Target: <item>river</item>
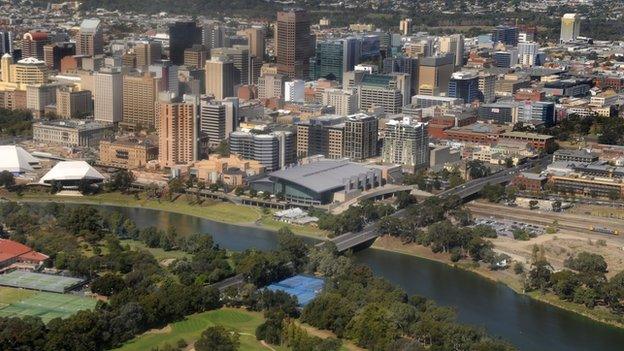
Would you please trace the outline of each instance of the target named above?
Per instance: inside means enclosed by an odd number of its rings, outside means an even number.
[[[603,351],[624,351],[624,330],[598,323],[573,313],[559,309],[516,293],[502,284],[492,282],[473,273],[440,263],[402,254],[372,249],[367,249],[355,254],[356,261],[370,266],[375,273],[402,287],[410,294],[417,294],[435,300],[438,304],[455,308],[460,322],[482,327],[490,334],[511,342],[521,350],[530,351],[578,351],[582,350]],[[217,243],[227,249],[238,251],[250,248],[266,250],[275,248],[277,243],[275,232],[266,230],[219,223],[191,216],[149,209],[102,206],[107,212],[116,209],[135,221],[139,227],[156,226],[165,229],[173,225],[179,233],[210,233]]]

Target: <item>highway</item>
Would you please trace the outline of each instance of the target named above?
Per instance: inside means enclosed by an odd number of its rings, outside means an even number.
[[[552,157],[548,155],[528,162],[525,164],[502,170],[487,177],[472,180],[452,189],[448,189],[434,196],[443,197],[457,195],[463,200],[478,193],[488,184],[501,184],[509,182],[515,176],[519,173],[538,165],[542,168],[551,162]],[[372,241],[380,235],[375,222],[371,222],[365,226],[363,230],[359,232],[349,232],[328,240],[335,244],[339,252],[343,252],[352,248]],[[392,214],[391,216],[402,217],[407,213],[404,208]],[[316,246],[322,246],[326,242],[321,242]]]

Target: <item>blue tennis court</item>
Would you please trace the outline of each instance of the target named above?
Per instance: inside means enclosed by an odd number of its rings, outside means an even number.
[[[282,291],[290,295],[295,296],[298,300],[299,306],[305,306],[319,294],[323,290],[325,283],[323,279],[302,275],[297,275],[292,277],[270,285],[267,288],[272,291]]]

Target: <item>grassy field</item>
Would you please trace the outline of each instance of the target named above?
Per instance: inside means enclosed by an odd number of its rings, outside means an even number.
[[[308,226],[289,225],[275,220],[269,215],[263,215],[262,210],[257,207],[233,204],[228,202],[214,201],[206,201],[200,205],[188,203],[185,196],[180,196],[174,201],[146,199],[143,193],[138,200],[132,196],[119,193],[106,193],[89,196],[77,197],[65,197],[43,193],[25,193],[19,198],[13,193],[2,192],[0,195],[9,199],[21,201],[49,201],[75,203],[110,205],[129,207],[139,207],[166,211],[194,216],[224,223],[243,225],[259,225],[265,228],[275,231],[284,226],[288,226],[295,234],[314,237],[326,237],[327,233],[314,227]]]
[[[240,333],[241,351],[269,350],[255,339],[255,328],[262,323],[264,319],[261,313],[229,308],[224,308],[218,310],[206,312],[188,316],[185,320],[171,324],[161,330],[151,331],[144,334],[130,341],[120,348],[116,349],[119,351],[136,351],[149,350],[156,347],[161,347],[167,343],[175,345],[179,339],[183,339],[191,346],[206,328],[211,326],[220,325],[234,330]],[[284,348],[272,346],[276,350],[285,350]]]
[[[150,248],[140,241],[128,239],[125,239],[120,241],[123,246],[128,245],[131,249],[136,250],[146,250],[149,252],[159,261],[170,259],[190,258],[192,255],[183,251],[179,250],[174,250],[166,251],[160,248]]]
[[[0,307],[0,317],[39,316],[45,324],[56,317],[65,318],[79,311],[94,308],[97,300],[73,295],[31,291],[14,288],[2,288],[0,291],[0,301],[2,304]]]

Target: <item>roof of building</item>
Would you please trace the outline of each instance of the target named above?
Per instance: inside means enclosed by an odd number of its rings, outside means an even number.
[[[36,158],[34,157],[21,147],[14,145],[0,145],[0,156],[0,171],[8,171],[12,173],[21,173],[33,171],[32,165],[38,164],[41,162]]]
[[[97,30],[99,26],[101,21],[99,19],[93,18],[89,18],[91,19],[87,19],[83,20],[80,26],[80,31],[83,32],[87,31],[88,32],[93,32]]]
[[[47,126],[62,128],[74,129],[81,130],[94,130],[104,128],[112,128],[114,124],[100,121],[89,120],[75,119],[63,119],[61,120],[57,120],[43,121],[36,123],[36,125]]]
[[[578,150],[564,149],[559,149],[554,152],[555,156],[561,155],[562,156],[576,157],[583,158],[589,157],[598,159],[598,154],[593,152],[591,152],[585,149]]]
[[[502,134],[503,137],[524,138],[540,140],[549,140],[554,138],[555,137],[549,135],[517,131],[511,131]]]
[[[104,180],[105,178],[101,173],[84,161],[60,161],[51,170],[42,177],[39,183],[43,184],[51,182],[53,180],[80,180],[84,179],[97,180]]]
[[[6,239],[0,239],[0,262],[2,262],[19,257],[32,261],[42,261],[47,260],[48,256],[32,250],[31,248],[22,244],[21,243]]]
[[[19,64],[38,65],[45,64],[45,62],[34,57],[29,57],[22,59],[17,62]]]
[[[358,176],[370,172],[371,169],[362,165],[344,160],[323,160],[283,169],[269,174],[270,178],[279,178],[299,185],[319,193],[338,188],[344,186],[346,180],[354,176]]]

